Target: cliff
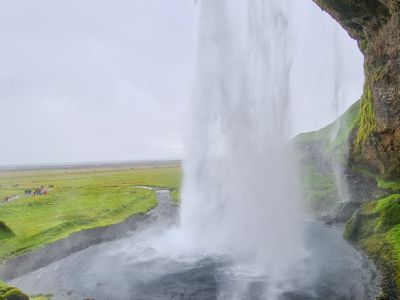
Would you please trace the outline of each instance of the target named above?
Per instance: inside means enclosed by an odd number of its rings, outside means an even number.
[[[302,183],[306,198],[312,210],[320,215],[330,210],[334,212],[330,221],[346,222],[350,214],[355,211],[347,224],[344,236],[360,245],[374,260],[382,272],[381,284],[382,292],[379,299],[399,299],[400,289],[400,114],[400,0],[312,0],[341,24],[351,37],[357,41],[360,50],[364,56],[364,68],[365,76],[364,91],[360,100],[335,123],[319,131],[298,136],[295,140],[296,149],[300,150],[302,171],[307,175],[302,178],[312,177],[308,182]],[[338,193],[344,186],[338,186],[337,178],[344,178],[347,199]],[[334,140],[329,140],[331,129],[339,124],[339,133]],[[352,205],[339,206],[341,200]]]
[[[352,141],[352,151],[351,160],[364,165],[384,178],[400,178],[400,172],[400,32],[400,0],[312,0],[340,23],[350,36],[356,40],[365,59],[364,67],[365,75],[364,93],[361,99],[361,115],[357,127],[357,131]]]

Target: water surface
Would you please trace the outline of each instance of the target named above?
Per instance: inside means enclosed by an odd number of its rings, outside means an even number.
[[[233,263],[228,258],[221,256],[208,257],[201,255],[166,255],[171,249],[166,249],[161,254],[157,249],[158,241],[173,224],[177,214],[177,208],[172,205],[167,191],[157,191],[159,204],[152,213],[155,222],[148,228],[134,233],[124,239],[93,246],[19,278],[14,279],[11,283],[32,294],[45,292],[55,294],[54,299],[84,299],[89,298],[99,300],[158,299],[228,299],[267,299],[269,276],[256,275]],[[376,270],[366,257],[341,238],[342,228],[330,227],[316,221],[305,221],[306,237],[308,252],[304,257],[302,266],[294,266],[294,271],[281,286],[278,299],[285,300],[322,299],[320,300],[373,299],[377,291]]]

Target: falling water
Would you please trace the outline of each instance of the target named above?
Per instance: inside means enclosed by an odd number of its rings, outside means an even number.
[[[255,272],[268,275],[271,291],[275,289],[291,267],[300,247],[300,233],[298,223],[297,197],[295,179],[295,168],[285,145],[289,120],[287,110],[290,98],[289,91],[290,57],[289,12],[289,1],[271,0],[230,1],[226,0],[204,0],[199,2],[199,47],[198,51],[197,84],[192,105],[192,125],[189,131],[187,145],[189,159],[185,162],[181,214],[182,227],[192,246],[206,253],[226,255]]]
[[[193,299],[266,300],[351,299],[362,300],[375,298],[377,288],[374,268],[370,268],[364,257],[343,240],[340,231],[311,220],[302,220],[297,205],[296,168],[286,144],[289,138],[290,117],[287,112],[290,104],[289,83],[292,44],[289,0],[200,0],[199,5],[199,41],[197,75],[187,142],[188,159],[184,165],[184,181],[182,196],[180,225],[174,225],[176,208],[171,206],[167,191],[157,191],[158,206],[147,216],[151,223],[138,225],[140,229],[119,240],[92,246],[36,271],[15,279],[15,284],[32,293],[53,292],[58,299],[80,299],[89,298],[113,300],[130,299]],[[307,247],[308,252],[304,252],[303,239]]]
[[[331,131],[330,142],[334,144],[340,133],[339,131],[342,125],[347,126],[341,122],[347,122],[347,120],[342,120],[340,117],[343,102],[345,97],[343,89],[343,65],[344,63],[341,51],[339,36],[337,31],[334,31],[333,35],[334,53],[334,60],[333,71],[334,73],[332,106],[335,113],[336,120]],[[336,189],[340,202],[343,203],[350,201],[350,196],[349,187],[345,175],[344,177],[345,171],[344,162],[334,159],[332,162],[332,171],[334,176]],[[348,159],[350,148],[346,139],[345,141],[343,159],[347,161]]]

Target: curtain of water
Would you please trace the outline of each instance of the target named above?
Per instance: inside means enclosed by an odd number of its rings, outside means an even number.
[[[273,0],[201,0],[199,4],[199,38],[196,88],[192,103],[192,123],[188,131],[187,148],[187,160],[184,164],[184,177],[181,212],[181,223],[189,244],[203,252],[229,256],[238,262],[251,266],[251,270],[268,276],[271,284],[277,283],[290,268],[300,246],[300,234],[298,219],[295,167],[285,145],[289,120],[287,109],[290,97],[289,93],[290,53],[289,15],[290,9],[289,1]]]
[[[341,126],[346,126],[347,120],[343,120],[340,118],[340,114],[343,109],[342,107],[345,99],[345,95],[343,85],[343,79],[344,75],[343,68],[344,63],[343,58],[342,49],[337,31],[333,31],[334,54],[333,75],[334,80],[333,87],[333,93],[332,106],[336,117],[336,121],[331,131],[330,142],[334,144],[340,133]],[[345,162],[334,159],[332,162],[332,170],[335,181],[335,185],[340,202],[346,202],[350,201],[350,196],[349,189],[345,174]],[[349,147],[348,142],[346,139],[344,147],[343,159],[348,160],[349,153]]]

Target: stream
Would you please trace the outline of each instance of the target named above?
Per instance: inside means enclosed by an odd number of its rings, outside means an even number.
[[[172,230],[178,218],[178,208],[172,204],[168,190],[156,190],[159,205],[149,213],[153,221],[145,228],[131,233],[125,238],[92,246],[26,275],[13,279],[10,283],[17,286],[29,294],[52,293],[54,300],[81,300],[85,299],[108,300],[152,299],[265,299],[265,294],[268,287],[268,278],[251,274],[237,267],[226,257],[208,257],[200,254],[180,255],[168,248],[170,244],[162,238],[167,230]],[[306,269],[292,273],[279,293],[278,300],[285,300],[322,299],[320,300],[374,299],[378,290],[377,273],[374,267],[365,256],[341,238],[343,228],[330,226],[315,221],[305,220],[306,238],[309,253],[305,259]],[[169,239],[173,238],[173,234],[169,234]]]

